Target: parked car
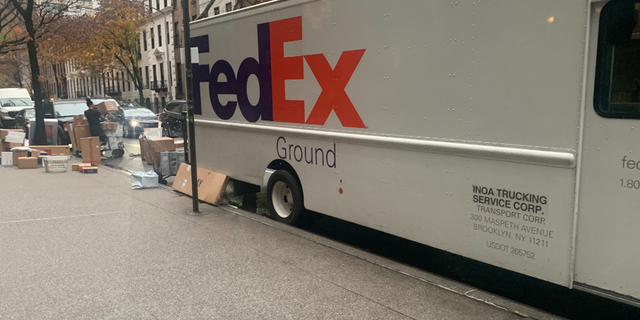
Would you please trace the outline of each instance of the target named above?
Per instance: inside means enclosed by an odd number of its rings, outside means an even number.
[[[170,137],[174,138],[179,137],[183,137],[183,131],[186,126],[186,120],[187,104],[185,100],[177,100],[170,102],[164,107],[163,111],[160,115],[160,119],[162,130],[162,135],[166,137]]]
[[[18,112],[18,113],[14,118],[14,128],[19,129],[23,129],[25,133],[28,133],[29,125],[29,120],[35,118],[35,108],[25,108]]]
[[[132,108],[121,108],[122,112],[122,116],[123,136],[126,138],[134,138],[143,132],[145,128],[159,128],[159,121],[158,117],[155,113],[148,109],[143,107]]]
[[[29,107],[33,107],[34,105],[27,89],[21,88],[2,88],[0,91],[0,127],[8,128],[14,125],[14,117],[23,109]]]

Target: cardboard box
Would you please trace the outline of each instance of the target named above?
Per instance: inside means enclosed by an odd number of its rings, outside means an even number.
[[[15,147],[19,147],[23,145],[18,143],[2,142],[2,151],[11,151],[11,149]]]
[[[90,163],[93,165],[101,164],[101,157],[100,142],[99,137],[86,137],[80,139],[82,147],[82,159],[83,163]]]
[[[3,166],[12,166],[13,164],[13,153],[11,152],[1,152],[1,156],[0,158],[2,167]]]
[[[184,148],[184,140],[176,140],[178,139],[174,140],[175,148],[176,152],[179,148]]]
[[[70,131],[70,136],[74,135],[72,139],[71,137],[72,146],[75,152],[76,151],[82,151],[81,148],[81,138],[85,137],[89,137],[91,136],[90,129],[88,124],[73,124],[75,125],[71,125],[72,133]]]
[[[213,205],[219,205],[227,185],[229,179],[226,175],[201,168],[197,168],[198,182],[198,199]],[[180,192],[192,196],[191,179],[191,166],[186,163],[181,164],[173,184],[173,189]]]
[[[141,156],[142,160],[146,162],[147,145],[146,138],[144,134],[140,134],[139,137],[139,143],[141,152]]]
[[[173,151],[166,151],[160,153],[160,170],[159,174],[163,176],[171,176],[176,175],[181,164],[185,162],[185,157],[184,153]]]
[[[38,168],[38,162],[36,157],[19,157],[18,160],[18,169],[27,169]]]
[[[49,155],[70,155],[70,147],[67,145],[34,145],[29,147],[33,148],[31,149],[36,149],[42,152],[46,152]]]
[[[88,121],[86,117],[83,115],[74,115],[74,124],[79,125],[88,125]]]
[[[96,106],[100,111],[103,115],[104,114],[110,113],[118,111],[118,107],[115,101],[104,101],[96,105]]]
[[[13,165],[16,166],[18,165],[18,159],[21,157],[28,157],[29,155],[29,151],[27,150],[15,150],[17,151],[13,151]],[[36,161],[37,163],[37,160]]]
[[[149,141],[149,145],[152,152],[157,153],[163,152],[166,151],[175,151],[175,145],[174,140],[173,138],[165,137],[161,137],[163,138],[150,139]]]
[[[3,141],[3,142],[16,143],[20,144],[20,145],[24,144],[25,136],[24,132],[9,131],[5,137]]]
[[[118,128],[118,123],[114,122],[102,122],[101,125],[103,131],[116,131]]]
[[[79,171],[79,165],[83,163],[73,163],[72,166],[72,171]]]
[[[0,141],[4,141],[9,132],[25,132],[21,129],[0,129]]]
[[[87,167],[91,167],[92,165],[89,163],[82,163],[78,164],[78,171],[79,173],[83,173],[83,168]]]
[[[82,173],[86,174],[91,173],[98,173],[98,167],[90,166],[87,166],[83,167]]]
[[[173,138],[165,137],[150,139],[145,140],[147,143],[147,151],[145,155],[145,160],[147,164],[152,164],[157,161],[160,162],[160,153],[167,151],[175,151],[175,144]]]

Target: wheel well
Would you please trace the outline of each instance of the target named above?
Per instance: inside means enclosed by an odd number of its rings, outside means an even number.
[[[267,167],[268,169],[277,170],[285,170],[292,174],[300,185],[302,188],[302,184],[297,173],[293,167],[287,162],[283,160],[278,159],[271,162]]]

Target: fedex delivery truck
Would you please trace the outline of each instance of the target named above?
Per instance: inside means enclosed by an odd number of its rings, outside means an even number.
[[[293,224],[307,209],[322,213],[560,285],[576,288],[634,304],[640,303],[640,47],[639,0],[435,0],[413,1],[364,0],[294,0],[273,2],[191,23],[191,45],[198,50],[193,66],[195,124],[199,166],[260,186],[267,172],[271,172],[267,188],[271,216],[277,220]]]

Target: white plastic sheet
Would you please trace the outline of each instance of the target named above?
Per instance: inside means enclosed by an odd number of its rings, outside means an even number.
[[[158,176],[154,171],[149,171],[147,172],[133,172],[131,175],[131,179],[132,189],[155,188],[159,187]]]

